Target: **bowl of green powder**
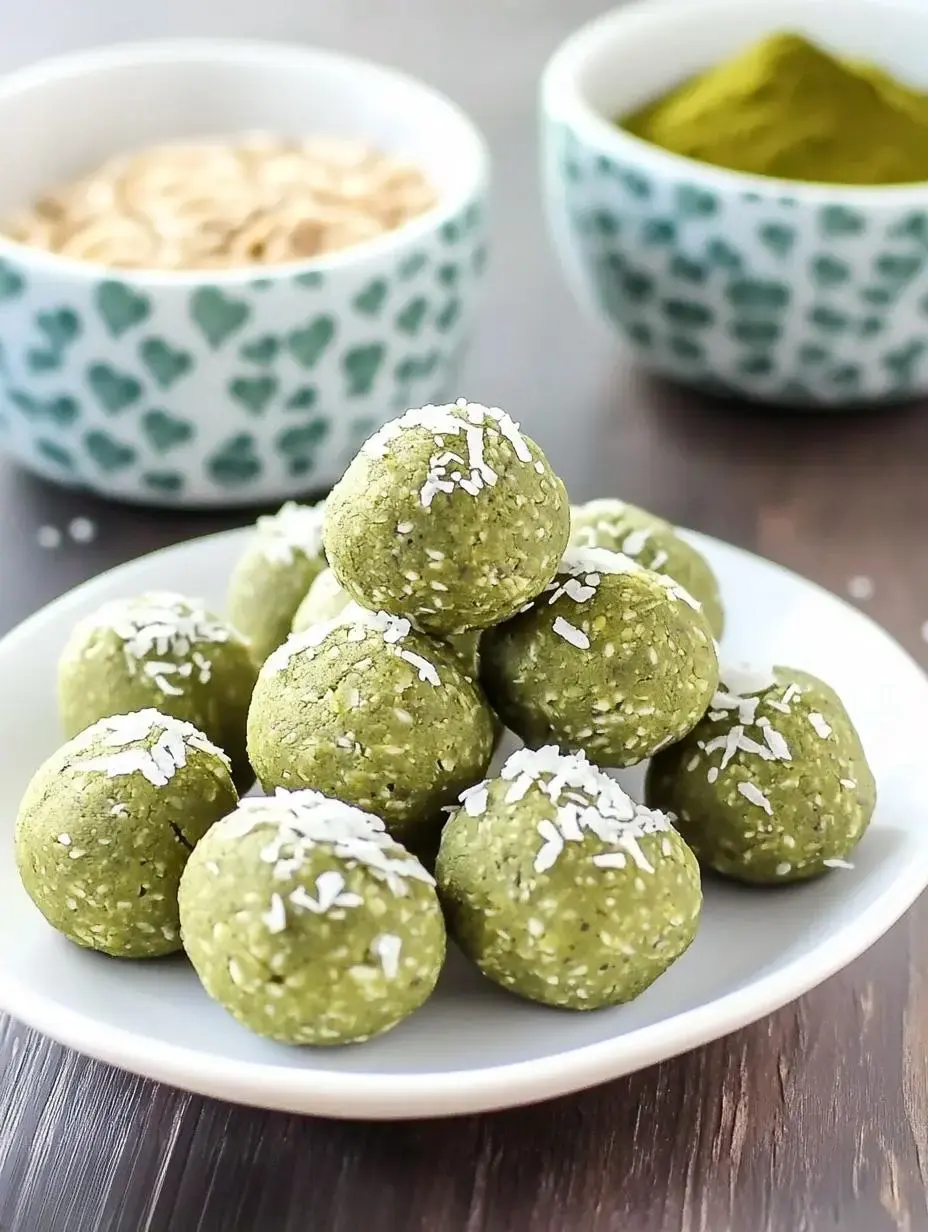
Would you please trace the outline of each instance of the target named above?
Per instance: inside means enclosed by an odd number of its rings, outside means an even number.
[[[928,58],[928,4],[874,0],[652,0],[622,7],[581,28],[557,50],[544,71],[541,93],[544,192],[552,236],[569,281],[581,302],[617,332],[647,366],[676,380],[731,396],[777,405],[834,408],[905,401],[928,393]]]

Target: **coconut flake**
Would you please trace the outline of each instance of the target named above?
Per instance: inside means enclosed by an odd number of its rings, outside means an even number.
[[[866,601],[872,598],[874,594],[874,584],[871,578],[865,575],[855,575],[848,580],[847,587],[849,595],[854,599],[858,601]]]
[[[554,633],[578,649],[587,650],[590,646],[590,639],[584,632],[568,622],[563,617],[559,616],[554,619],[552,628]]]
[[[430,684],[434,687],[440,687],[441,681],[438,672],[434,665],[423,657],[413,652],[405,650],[399,650],[399,657],[417,669],[419,681]]]
[[[393,934],[381,934],[374,938],[370,948],[373,955],[379,959],[385,977],[390,980],[394,980],[399,972],[399,964],[402,948],[402,939]]]
[[[520,749],[509,758],[500,772],[502,780],[512,784],[506,798],[521,799],[532,786],[540,791],[555,808],[555,817],[541,819],[536,828],[543,842],[535,855],[534,868],[539,874],[553,867],[567,843],[583,843],[592,835],[613,851],[596,853],[590,858],[596,867],[625,867],[627,856],[643,871],[654,872],[638,841],[646,836],[671,830],[670,819],[664,814],[634,803],[616,782],[590,763],[582,753],[562,754],[553,744],[537,750]],[[598,859],[607,855],[620,856],[622,861]]]
[[[411,409],[378,430],[362,447],[362,452],[374,457],[386,457],[394,441],[405,431],[419,428],[432,433],[437,449],[429,458],[427,472],[419,493],[421,505],[428,510],[438,494],[449,494],[459,489],[474,497],[498,482],[498,474],[485,458],[486,431],[492,427],[508,441],[518,462],[522,464],[534,462],[531,451],[517,424],[502,410],[468,402],[463,398],[452,404]],[[445,448],[448,437],[459,443],[458,448]]]
[[[296,874],[311,851],[321,847],[330,852],[349,868],[362,864],[398,898],[408,894],[408,881],[415,879],[434,886],[434,880],[415,857],[409,855],[390,838],[380,818],[309,789],[292,792],[279,788],[273,797],[247,798],[239,802],[237,810],[218,823],[224,838],[239,838],[258,828],[269,828],[273,836],[265,851],[276,869],[285,863],[288,877]],[[344,889],[344,878],[335,870],[330,870],[339,880],[339,885],[325,872],[315,882],[316,897],[299,885],[289,896],[289,901],[296,907],[319,912],[321,903],[342,907],[360,906],[362,900],[356,893]]]
[[[767,797],[756,785],[750,782],[742,781],[738,783],[737,789],[742,796],[752,804],[763,809],[766,814],[773,816],[773,810]]]
[[[809,722],[818,736],[822,739],[827,739],[832,733],[832,728],[821,713],[816,711],[811,711],[807,716]]]
[[[77,759],[70,762],[67,768],[72,771],[101,772],[111,779],[139,773],[156,787],[165,786],[186,763],[188,751],[194,749],[217,757],[227,769],[231,768],[228,757],[193,725],[150,708],[129,714],[108,717],[87,728],[73,743]],[[102,747],[105,751],[93,757],[80,759],[79,754],[89,746]]]
[[[269,932],[273,934],[280,933],[286,929],[287,923],[286,910],[281,896],[277,893],[272,893],[269,910],[261,917]]]
[[[259,517],[256,522],[257,540],[260,551],[268,561],[286,566],[292,565],[298,553],[308,558],[321,557],[323,552],[324,502],[309,506],[287,501],[275,515]]]
[[[843,859],[835,857],[833,858],[825,858],[822,862],[825,867],[832,869],[837,869],[854,870],[854,864]]]

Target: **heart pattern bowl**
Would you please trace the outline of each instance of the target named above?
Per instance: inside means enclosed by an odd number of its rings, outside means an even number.
[[[884,65],[905,82],[928,84],[922,52],[928,33],[928,6],[888,0],[649,0],[617,9],[582,28],[555,52],[544,74],[541,102],[546,206],[558,254],[578,298],[621,337],[644,365],[689,385],[755,402],[839,410],[861,404],[901,401],[928,394],[928,185],[861,187],[795,182],[725,170],[662,150],[617,127],[614,120],[774,31],[795,31],[840,54]]]
[[[9,213],[49,187],[84,172],[115,153],[158,143],[262,130],[297,138],[319,134],[361,139],[419,165],[437,189],[436,207],[381,238],[323,257],[286,265],[183,273],[110,269],[0,239],[0,445],[28,468],[58,483],[83,486],[117,499],[197,508],[270,502],[331,486],[366,435],[403,408],[455,397],[458,366],[471,336],[486,253],[487,154],[480,134],[455,106],[429,88],[388,69],[324,51],[241,42],[147,43],[63,57],[12,75],[0,84],[0,152],[7,171],[0,192],[0,213]]]

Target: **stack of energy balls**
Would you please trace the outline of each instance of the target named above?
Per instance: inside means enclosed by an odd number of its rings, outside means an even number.
[[[182,596],[155,593],[108,605],[79,625],[61,659],[61,711],[69,742],[38,771],[22,804],[15,837],[22,882],[45,917],[74,942],[136,959],[185,949],[206,990],[248,1028],[279,1041],[323,1045],[364,1040],[391,1028],[426,1000],[439,978],[448,934],[490,980],[538,1003],[580,1011],[618,1004],[638,996],[686,950],[696,933],[702,901],[699,866],[760,886],[808,879],[845,864],[873,815],[876,789],[857,735],[840,700],[823,681],[784,666],[758,671],[718,667],[723,610],[712,569],[667,523],[618,501],[602,500],[574,509],[543,451],[503,411],[463,402],[409,411],[369,438],[325,503],[263,517],[230,582],[228,623]],[[606,771],[650,760],[644,802],[634,801]],[[525,743],[488,778],[503,725]],[[265,794],[239,801],[256,776]]]

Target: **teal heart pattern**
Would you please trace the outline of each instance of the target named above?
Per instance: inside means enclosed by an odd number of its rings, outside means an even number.
[[[424,296],[417,296],[406,304],[395,317],[395,326],[408,336],[415,337],[419,332],[428,313],[429,307],[429,300]]]
[[[36,323],[51,350],[57,353],[62,351],[79,337],[82,327],[80,318],[75,311],[69,308],[61,308],[53,310],[41,311],[36,315]]]
[[[130,446],[116,439],[107,432],[100,430],[91,430],[84,434],[83,442],[86,453],[101,471],[111,473],[123,470],[136,460],[136,451]]]
[[[218,349],[229,338],[246,324],[251,315],[251,307],[246,301],[229,296],[217,287],[203,287],[192,293],[190,300],[190,318],[201,332],[212,349]]]
[[[284,405],[286,410],[295,411],[310,409],[316,406],[318,399],[318,391],[316,387],[311,386],[301,386],[294,390],[287,398]]]
[[[353,304],[355,310],[365,316],[376,317],[380,312],[387,298],[388,292],[388,282],[381,277],[373,280],[360,292],[354,297]]]
[[[272,334],[268,334],[242,345],[239,350],[240,357],[244,360],[264,366],[272,364],[278,356],[281,346],[279,338]]]
[[[768,189],[738,193],[686,176],[685,170],[630,165],[587,144],[586,136],[551,118],[543,133],[549,209],[566,265],[578,272],[601,312],[651,368],[716,393],[757,399],[833,406],[928,394],[928,210],[899,204],[877,210],[867,205],[827,203],[817,205]],[[468,264],[452,251],[436,262],[422,340],[441,339],[440,320],[457,288],[439,281],[439,272],[450,263],[464,271]],[[417,354],[429,351],[410,339],[409,353],[392,359],[395,377],[408,385],[415,378]],[[914,352],[913,337],[926,342],[924,355]],[[400,298],[393,319],[406,307]]]
[[[484,205],[472,202],[440,220],[439,227],[396,256],[388,253],[367,267],[269,272],[234,285],[163,283],[119,271],[63,291],[11,260],[0,260],[0,426],[6,430],[4,444],[44,474],[158,504],[229,504],[269,501],[333,482],[344,467],[348,435],[363,428],[365,438],[389,416],[411,405],[444,400],[460,392],[453,380],[471,332],[473,290],[487,262]],[[659,295],[654,281],[629,261],[621,269],[618,293],[627,303],[655,303],[680,354],[697,345],[688,336],[702,330],[700,306],[682,284],[675,294]],[[591,234],[612,245],[630,230],[627,223],[600,205],[583,212]],[[674,226],[649,237],[656,250],[675,252]],[[630,177],[620,186],[625,197],[641,201],[648,187]]]
[[[16,299],[22,295],[26,286],[26,278],[7,261],[0,259],[0,302]]]
[[[188,421],[161,409],[151,409],[142,416],[142,425],[145,436],[152,448],[159,454],[183,445],[195,437],[195,426]]]
[[[353,347],[346,352],[342,362],[346,378],[346,392],[348,397],[356,398],[368,395],[372,389],[386,352],[385,346],[381,343],[372,343]]]
[[[253,415],[262,415],[278,390],[279,384],[276,377],[266,375],[255,377],[235,377],[228,383],[228,390],[231,397]]]
[[[116,280],[107,280],[100,283],[93,296],[96,308],[110,337],[114,339],[121,338],[124,334],[148,320],[152,312],[152,307],[150,298],[125,284]]]
[[[303,328],[292,331],[287,337],[287,345],[294,358],[303,368],[310,369],[314,367],[331,344],[336,332],[336,319],[329,315],[320,315]]]
[[[252,434],[242,433],[231,437],[215,452],[207,459],[206,466],[207,472],[216,483],[225,488],[242,486],[256,479],[262,472],[263,468],[257,443]]]
[[[193,357],[190,352],[182,348],[174,347],[162,338],[148,338],[140,344],[139,351],[140,358],[161,391],[169,389],[193,369]]]
[[[87,371],[87,382],[91,391],[105,412],[109,414],[116,414],[131,406],[141,398],[143,390],[141,382],[133,375],[122,372],[103,362],[90,365]]]

